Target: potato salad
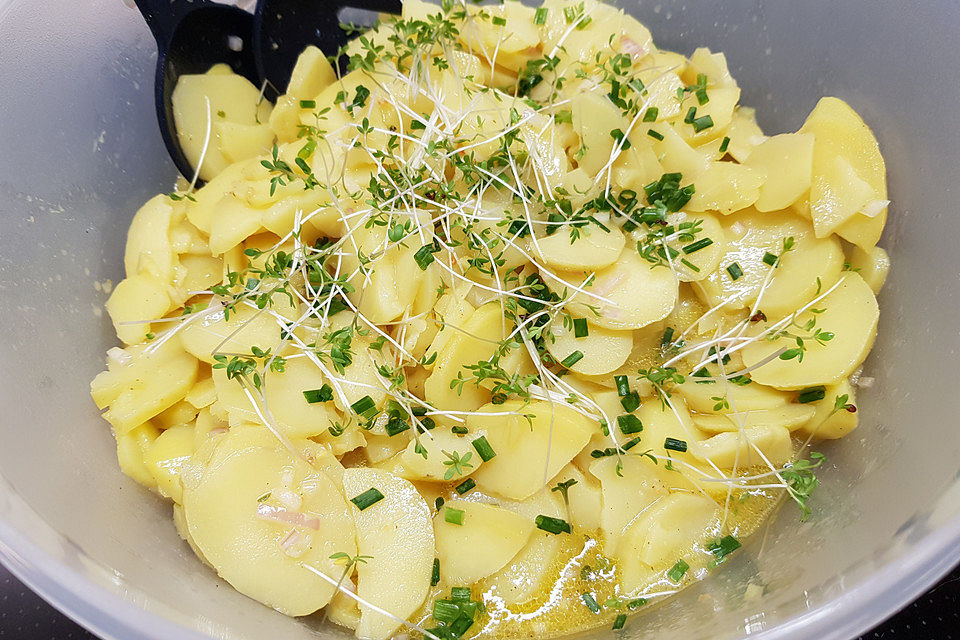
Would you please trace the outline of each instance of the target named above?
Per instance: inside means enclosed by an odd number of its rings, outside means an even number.
[[[271,104],[260,88],[223,66],[181,78],[172,97],[180,143],[198,173],[143,205],[131,221],[124,256],[125,275],[105,303],[120,342],[91,386],[94,399],[113,429],[121,471],[171,502],[176,529],[204,564],[242,594],[290,616],[313,616],[354,631],[359,639],[556,636],[586,629],[643,625],[643,609],[757,551],[747,539],[783,501],[782,518],[817,519],[817,471],[827,462],[816,442],[841,438],[858,426],[857,390],[871,381],[861,370],[878,330],[878,294],[890,263],[878,243],[888,214],[885,165],[871,130],[843,99],[823,97],[797,131],[767,136],[745,105],[723,54],[699,47],[688,57],[658,48],[642,22],[617,8],[592,0],[548,0],[541,6],[405,0],[402,16],[387,16],[335,55],[310,47],[301,54],[284,94]]]

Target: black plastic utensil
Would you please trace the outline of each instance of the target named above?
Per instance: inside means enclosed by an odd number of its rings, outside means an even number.
[[[172,104],[172,94],[180,75],[204,73],[217,63],[226,63],[238,74],[248,78],[257,86],[261,85],[255,58],[253,16],[238,8],[206,0],[134,0],[157,41],[158,57],[155,84],[155,98],[157,115],[162,137],[170,155],[182,175],[192,179],[195,170],[184,154],[177,137]]]
[[[354,36],[341,27],[342,23],[358,24],[362,26],[371,26],[374,20],[364,23],[363,18],[378,13],[401,14],[402,0],[258,0],[255,13],[254,43],[260,77],[267,80],[277,92],[284,93],[299,55],[309,45],[315,45],[328,56],[333,55]]]

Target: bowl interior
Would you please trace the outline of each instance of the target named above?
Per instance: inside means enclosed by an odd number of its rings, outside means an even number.
[[[629,638],[652,638],[669,629],[691,640],[745,637],[849,638],[899,607],[960,559],[960,443],[955,426],[960,404],[954,372],[960,341],[952,316],[960,306],[960,262],[956,249],[960,218],[950,213],[960,174],[960,132],[952,113],[960,100],[960,83],[947,81],[960,51],[960,6],[944,0],[913,4],[815,0],[796,2],[621,2],[651,28],[659,45],[688,53],[701,44],[726,53],[747,105],[754,106],[766,132],[794,131],[821,95],[837,95],[851,103],[874,129],[887,159],[893,205],[884,244],[895,264],[881,299],[880,337],[864,371],[877,382],[861,393],[861,428],[848,439],[821,447],[830,461],[815,498],[815,516],[803,525],[789,508],[716,575],[628,625]],[[101,368],[113,335],[102,308],[110,284],[119,281],[126,226],[143,200],[172,187],[174,174],[157,131],[152,102],[154,45],[138,14],[115,0],[0,0],[0,321],[3,365],[0,369],[0,557],[23,578],[74,616],[108,636],[131,638],[314,638],[315,622],[289,620],[236,593],[197,561],[175,533],[168,507],[117,470],[113,439],[88,396],[88,382]],[[765,588],[762,600],[743,598],[750,583]]]

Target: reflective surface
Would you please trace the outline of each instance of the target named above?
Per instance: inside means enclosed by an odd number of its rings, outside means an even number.
[[[650,26],[659,44],[688,53],[700,43],[725,51],[744,91],[743,104],[755,106],[765,131],[794,131],[821,95],[835,94],[850,102],[875,130],[890,167],[891,219],[883,244],[890,250],[895,267],[883,293],[880,338],[865,371],[878,382],[863,393],[860,435],[822,448],[829,460],[811,522],[800,524],[792,508],[784,511],[765,535],[756,536],[717,575],[628,625],[628,638],[653,638],[668,631],[690,640],[749,637],[850,639],[920,593],[960,559],[960,442],[955,425],[960,409],[955,370],[960,341],[953,316],[960,307],[960,261],[955,246],[960,230],[953,191],[960,182],[960,132],[951,113],[960,99],[960,84],[952,80],[959,50],[960,5],[944,1],[913,5],[867,2],[702,2],[625,4]],[[0,0],[0,317],[3,366],[0,371],[0,558],[27,583],[108,638],[313,638],[312,622],[289,620],[239,595],[201,566],[172,530],[168,506],[121,475],[116,466],[113,439],[88,397],[87,382],[99,369],[113,333],[99,311],[106,296],[104,284],[119,281],[124,232],[135,209],[151,194],[171,189],[174,175],[161,143],[152,111],[153,42],[137,14],[116,0]],[[762,600],[743,600],[749,584],[764,587]]]

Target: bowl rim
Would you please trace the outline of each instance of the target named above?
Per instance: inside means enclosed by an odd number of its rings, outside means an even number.
[[[923,544],[911,545],[909,553],[899,553],[835,598],[782,620],[778,625],[749,635],[760,640],[850,640],[888,619],[922,594],[960,562],[960,515],[955,515],[924,536]],[[107,589],[56,559],[0,517],[0,562],[19,580],[76,623],[106,640],[212,640],[212,636],[188,628],[155,612],[151,612]],[[59,542],[84,552],[58,532],[54,532]],[[15,494],[10,498],[22,502],[21,496]]]

